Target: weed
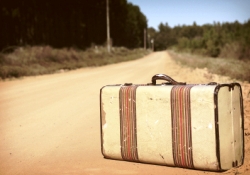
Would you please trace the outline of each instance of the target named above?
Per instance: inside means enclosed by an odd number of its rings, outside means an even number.
[[[173,51],[169,51],[170,54],[174,60],[182,64],[182,65],[186,65],[190,67],[197,68],[207,68],[210,73],[218,74],[227,76],[237,80],[246,81],[250,82],[250,61],[246,60],[233,59],[225,58],[214,58],[195,55],[193,55],[185,53],[177,53]]]
[[[13,52],[9,53],[0,53],[0,79],[12,78],[13,77],[18,78],[24,76],[29,76],[45,74],[56,72],[62,69],[71,70],[80,68],[84,67],[99,66],[120,62],[132,60],[140,58],[150,52],[142,49],[130,50],[126,48],[122,47],[118,48],[114,47],[111,53],[108,53],[106,48],[102,47],[98,47],[90,48],[84,51],[71,48],[57,49],[53,48],[49,46],[28,46],[24,47],[20,47],[16,48]]]

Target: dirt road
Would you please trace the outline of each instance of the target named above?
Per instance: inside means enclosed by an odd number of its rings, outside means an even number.
[[[175,63],[170,57],[167,52],[156,52],[138,60],[94,68],[86,68],[73,71],[35,77],[31,77],[15,80],[0,82],[0,175],[15,175],[19,174],[24,175],[40,175],[85,174],[92,175],[106,174],[110,175],[115,174],[185,174],[189,175],[194,174],[213,174],[215,173],[162,166],[144,164],[104,159],[101,153],[100,142],[99,94],[99,91],[102,86],[109,84],[130,83],[149,83],[153,75],[157,73],[163,73],[171,76],[178,81],[190,83],[207,83],[211,81],[216,81],[220,83],[231,81],[226,77],[222,77],[210,74],[204,69],[197,69],[193,70],[181,67]],[[244,165],[237,169],[233,169],[225,172],[222,174],[233,174],[237,173],[250,174],[249,167],[250,140],[246,137],[246,156]],[[245,120],[245,127],[249,127],[250,117],[250,84],[242,84],[244,92]],[[245,129],[245,135],[250,134],[250,130]]]

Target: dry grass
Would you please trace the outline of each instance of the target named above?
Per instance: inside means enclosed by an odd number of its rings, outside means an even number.
[[[0,79],[12,78],[16,78],[24,76],[40,75],[45,74],[53,73],[60,70],[70,70],[79,68],[86,67],[100,66],[114,63],[126,61],[135,59],[140,58],[149,53],[149,52],[142,49],[129,50],[123,47],[117,48],[112,48],[112,52],[108,53],[106,48],[102,47],[95,47],[88,49],[84,51],[71,48],[72,49],[55,49],[48,46],[35,46],[31,47],[27,46],[28,47],[20,47],[14,50],[14,52],[6,54],[0,53]]]
[[[243,60],[224,58],[214,58],[195,55],[193,55],[186,53],[177,53],[173,51],[169,51],[169,52],[173,59],[183,65],[184,65],[195,68],[207,68],[210,73],[212,73],[227,76],[237,80],[246,81],[250,82],[250,61],[248,60]]]

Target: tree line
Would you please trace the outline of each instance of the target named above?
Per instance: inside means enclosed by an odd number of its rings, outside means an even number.
[[[12,46],[35,45],[49,45],[56,48],[69,47],[74,47],[82,49],[89,47],[92,45],[104,45],[107,39],[106,8],[106,0],[95,0],[91,1],[83,0],[60,0],[62,1],[52,0],[1,0],[0,3],[0,50]],[[109,0],[110,35],[113,46],[123,46],[129,48],[143,47],[144,33],[144,29],[147,28],[147,19],[138,6],[128,3],[127,0]]]
[[[161,23],[158,27],[158,31],[153,28],[149,28],[148,31],[149,40],[153,38],[154,40],[154,46],[155,50],[163,50],[167,49],[172,48],[176,49],[180,51],[187,51],[193,53],[200,54],[213,57],[219,57],[243,59],[250,59],[250,19],[244,23],[240,23],[237,21],[231,23],[227,22],[223,23],[215,22],[212,24],[207,24],[200,26],[194,22],[193,25],[188,25],[176,26],[171,28],[168,24],[163,24]]]

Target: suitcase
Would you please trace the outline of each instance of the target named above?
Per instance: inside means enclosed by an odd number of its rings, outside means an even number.
[[[213,82],[208,84],[188,84],[176,81],[164,74],[157,74],[152,77],[152,83],[141,85],[129,83],[103,86],[100,91],[100,108],[101,130],[101,150],[104,158],[136,162],[180,167],[185,168],[215,171],[224,171],[242,165],[244,160],[244,121],[242,92],[240,84],[236,83],[226,84],[218,84]],[[159,80],[164,80],[163,84],[155,84]]]

